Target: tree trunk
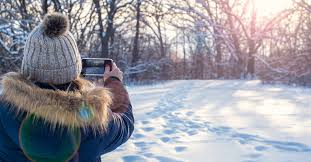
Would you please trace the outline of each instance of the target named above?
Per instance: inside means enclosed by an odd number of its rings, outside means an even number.
[[[140,7],[141,5],[141,1],[139,0],[137,0],[136,9],[136,31],[134,41],[134,43],[132,57],[133,57],[132,60],[132,66],[133,66],[137,65],[139,58],[139,40],[140,24],[140,17],[141,11]],[[130,77],[133,79],[137,79],[137,75],[135,74],[134,74]]]
[[[183,79],[186,79],[187,75],[187,71],[186,56],[186,40],[185,36],[186,38],[185,33],[183,30]]]
[[[242,58],[242,53],[240,45],[240,41],[238,36],[236,32],[234,30],[235,29],[232,18],[232,15],[228,15],[229,24],[230,28],[234,31],[232,31],[231,35],[233,43],[234,49],[234,54],[236,55],[237,59],[237,61],[235,57],[233,60],[233,67],[232,71],[231,76],[232,77],[240,79],[244,71],[244,67],[245,63]]]
[[[93,2],[95,5],[98,21],[99,29],[99,36],[101,43],[101,54],[99,54],[103,57],[108,57],[108,47],[107,43],[108,41],[106,39],[106,35],[104,31],[103,18],[102,20],[101,10],[101,6],[99,0],[93,0]]]
[[[59,0],[52,0],[52,1],[54,4],[54,9],[56,12],[60,12],[61,10],[61,2],[60,4]]]
[[[41,1],[42,5],[41,7],[42,9],[42,15],[43,15],[47,14],[48,10],[48,4],[47,0],[43,0]]]
[[[215,37],[216,49],[216,69],[217,77],[218,79],[222,77],[223,77],[223,71],[221,63],[222,59],[221,41],[218,35],[219,35],[219,33],[215,28],[215,32],[216,38]]]
[[[160,48],[161,58],[165,58],[166,54],[165,53],[165,49],[163,40],[162,36],[161,27],[159,23],[158,28],[159,36]]]
[[[257,51],[255,41],[253,38],[256,31],[256,13],[254,9],[253,8],[252,18],[250,28],[250,38],[248,38],[248,45],[249,47],[248,52],[247,67],[246,76],[244,77],[249,77],[253,78],[255,73],[255,60],[254,55],[255,55]]]
[[[107,25],[105,34],[103,40],[104,40],[103,45],[103,49],[104,57],[110,57],[112,56],[112,52],[111,48],[113,47],[114,39],[114,16],[116,12],[116,2],[115,0],[111,0],[109,4],[108,5],[109,10],[108,13],[107,17],[108,17],[107,21]]]

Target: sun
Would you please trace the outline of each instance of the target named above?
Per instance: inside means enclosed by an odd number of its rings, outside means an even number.
[[[255,7],[257,11],[257,15],[261,17],[267,17],[271,15],[273,15],[283,10],[291,7],[293,2],[291,1],[293,0],[254,0]]]

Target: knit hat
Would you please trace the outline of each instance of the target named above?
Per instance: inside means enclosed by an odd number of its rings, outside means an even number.
[[[61,84],[67,83],[76,79],[80,74],[82,66],[80,54],[73,36],[68,30],[69,26],[69,22],[67,16],[63,15],[59,13],[53,13],[45,16],[43,21],[32,31],[28,37],[24,50],[24,55],[22,63],[21,72],[24,75],[28,77],[32,80],[44,83]]]

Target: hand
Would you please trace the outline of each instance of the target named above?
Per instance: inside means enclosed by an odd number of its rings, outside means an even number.
[[[123,73],[117,66],[113,61],[112,68],[112,72],[109,66],[106,66],[105,68],[104,77],[104,81],[107,81],[105,80],[111,77],[117,77],[122,83],[123,77]]]

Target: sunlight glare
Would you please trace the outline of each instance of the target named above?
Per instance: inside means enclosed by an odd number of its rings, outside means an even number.
[[[292,1],[290,0],[254,0],[255,6],[255,7],[257,11],[258,16],[262,17],[266,17],[271,15],[272,14],[277,14],[279,12],[292,6]]]

